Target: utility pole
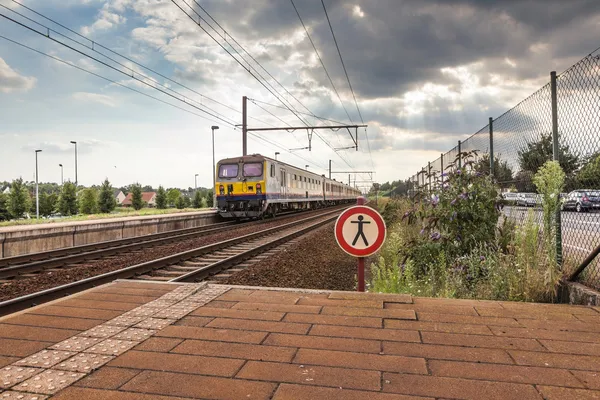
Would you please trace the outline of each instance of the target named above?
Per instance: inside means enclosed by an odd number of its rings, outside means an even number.
[[[36,219],[39,219],[39,193],[38,174],[38,153],[42,151],[43,150],[35,150],[36,171]]]
[[[78,175],[77,171],[78,167],[77,156],[77,142],[75,141],[70,141],[70,143],[75,145],[75,183],[76,189],[77,191],[78,183]]]
[[[63,174],[63,165],[61,164],[59,164],[59,166],[61,169],[61,185],[65,184],[64,183]]]
[[[242,134],[243,156],[247,156],[247,97],[243,95],[242,114]],[[213,189],[214,191],[214,186]]]

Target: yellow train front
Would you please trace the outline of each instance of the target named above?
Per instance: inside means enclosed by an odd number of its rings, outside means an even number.
[[[217,162],[217,173],[215,190],[218,210],[221,216],[225,218],[258,218],[266,215],[274,216],[280,211],[310,209],[354,201],[360,194],[358,190],[342,183],[325,177],[258,154],[225,159]]]

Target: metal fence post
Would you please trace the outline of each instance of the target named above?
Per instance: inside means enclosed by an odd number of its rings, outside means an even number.
[[[440,182],[441,188],[443,191],[444,185],[443,187],[444,181],[444,153],[441,153],[440,160],[440,165],[441,169],[439,170],[441,171],[440,178]]]
[[[428,184],[430,192],[432,190],[431,181],[431,162],[428,162]]]
[[[553,160],[559,162],[559,148],[558,125],[557,95],[557,80],[556,71],[551,71],[551,94],[552,116],[552,126],[553,148]],[[562,266],[562,243],[561,212],[560,207],[558,207],[555,218],[556,232],[556,261],[559,266]]]
[[[494,158],[493,137],[493,118],[489,116],[489,144],[490,164],[490,176],[494,178]]]
[[[458,142],[458,168],[461,169],[462,167],[461,145],[461,141],[459,139]]]

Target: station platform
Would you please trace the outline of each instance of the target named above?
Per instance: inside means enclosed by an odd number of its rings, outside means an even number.
[[[406,400],[411,399],[550,399],[600,399],[600,307],[418,298],[410,296],[246,287],[206,284],[171,284],[128,281],[118,281],[0,319],[0,399],[112,400],[237,399],[346,399]]]

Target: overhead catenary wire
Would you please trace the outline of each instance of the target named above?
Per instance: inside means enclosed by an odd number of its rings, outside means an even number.
[[[304,124],[308,126],[307,122],[301,118],[296,109],[282,100],[282,96],[241,54],[232,46],[233,51],[237,53],[249,66],[246,66],[215,38],[200,22],[202,21],[216,33],[220,37],[224,40],[228,40],[218,31],[209,22],[184,0],[178,0],[185,4],[199,19],[198,23],[190,13],[185,10],[176,0],[171,0],[191,21],[201,29],[227,53],[255,79]],[[262,68],[265,68],[257,61],[229,34],[219,25],[214,18],[207,13],[207,14],[229,37],[232,40]],[[335,151],[334,147],[319,134],[314,134],[329,147]],[[355,169],[350,163],[338,153],[336,153],[350,168]],[[205,13],[204,8],[194,1]],[[264,81],[264,82],[256,76],[259,75]],[[277,80],[273,78],[278,84],[282,86]],[[312,116],[315,114],[311,112]],[[277,94],[273,93],[274,90]],[[311,111],[307,108],[309,112]]]
[[[165,90],[161,89],[146,82],[142,79],[135,77],[134,74],[129,75],[129,74],[111,65],[76,48],[47,35],[25,24],[5,15],[0,12],[0,16],[45,38],[63,46],[79,54],[89,58],[109,68],[141,83],[160,92],[202,112],[213,117],[226,124],[231,126],[235,126],[235,124],[219,116],[191,103],[186,101],[185,97],[182,99]]]
[[[172,107],[207,120],[210,122],[217,123],[214,119],[210,119],[203,115],[184,108],[175,104],[171,103],[121,83],[91,71],[55,56],[51,55],[7,37],[0,35],[0,38],[34,52],[52,59],[56,61],[86,73],[97,77],[117,86],[124,88]]]
[[[151,99],[167,105],[211,122],[216,123],[216,121],[203,115],[184,108],[175,104],[166,101],[111,79],[67,61],[34,48],[4,36],[0,35],[0,39],[3,39],[9,42],[44,56],[63,64],[81,71],[106,81],[110,83]],[[291,154],[307,162],[314,162],[291,152],[282,145],[272,140],[265,139],[254,133],[251,133],[254,137]]]
[[[325,5],[324,0],[321,0],[322,5],[335,45],[346,77],[355,103],[358,114],[362,123],[364,124],[364,121],[358,105],[358,103],[346,69],[336,37],[334,33],[330,19]],[[374,167],[372,157],[368,135],[366,128],[365,130],[365,135],[367,140],[367,144],[372,166]]]
[[[318,51],[309,33],[293,0],[290,0],[291,3],[310,42],[321,65],[335,93],[339,100],[341,105],[351,123],[353,122],[351,117],[348,112],[343,102],[339,93],[336,88],[332,79],[320,56]]]
[[[163,74],[147,66],[142,64],[134,59],[117,52],[83,35],[30,7],[23,4],[16,0],[10,0],[14,3],[26,9],[42,18],[55,24],[79,37],[92,43],[92,47],[89,47],[79,42],[78,43],[104,56],[104,54],[98,51],[96,47],[99,47],[136,65],[170,82],[190,91],[203,98],[213,102],[228,109],[237,113],[241,114],[240,110],[233,107],[199,92],[194,89]],[[10,10],[20,15],[41,26],[44,26],[37,22],[13,10]],[[72,39],[55,31],[57,33],[71,40]],[[8,9],[8,8],[2,5],[1,6]]]

